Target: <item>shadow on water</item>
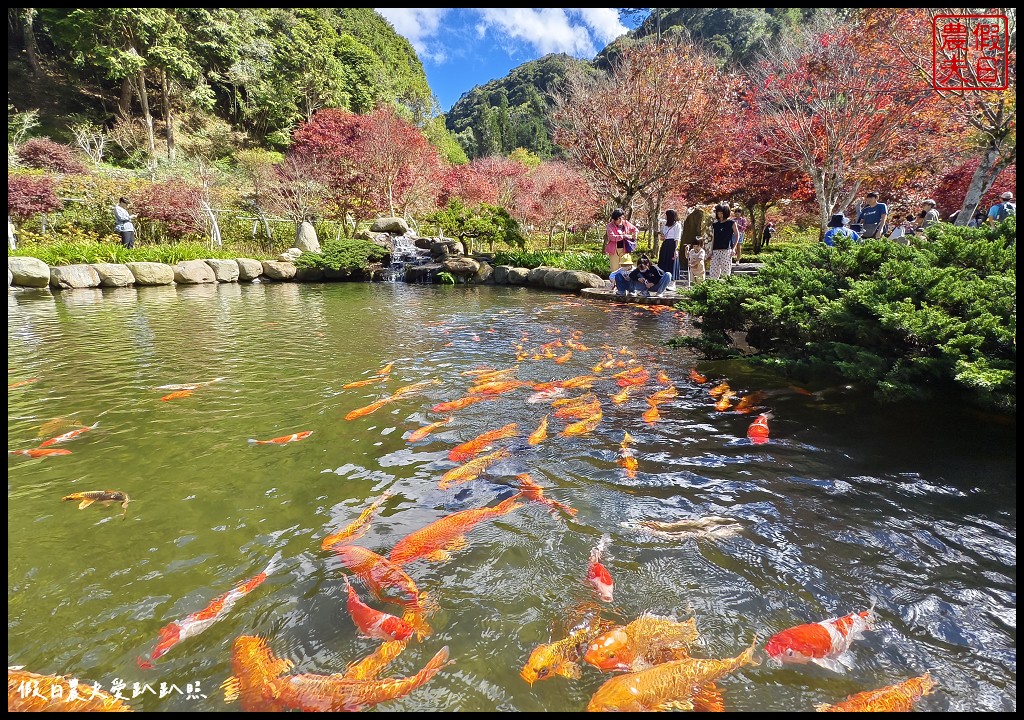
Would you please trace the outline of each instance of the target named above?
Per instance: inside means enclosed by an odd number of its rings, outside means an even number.
[[[414,560],[404,569],[431,600],[433,635],[409,645],[382,676],[413,674],[445,644],[453,661],[425,686],[379,708],[391,711],[580,711],[607,677],[587,665],[577,681],[560,677],[528,685],[518,674],[534,646],[555,639],[596,596],[585,580],[590,549],[607,533],[611,540],[604,561],[616,582],[602,615],[622,624],[646,611],[696,619],[702,637],[691,651],[698,657],[727,657],[792,625],[835,617],[876,604],[879,624],[852,647],[852,670],[839,674],[813,667],[747,667],[720,680],[727,710],[795,711],[930,672],[940,688],[914,705],[917,710],[1015,710],[1015,419],[987,418],[952,402],[876,404],[866,392],[840,389],[813,395],[736,362],[700,365],[710,383],[691,381],[692,358],[663,344],[688,328],[680,314],[513,287],[451,287],[348,283],[333,285],[270,284],[8,294],[9,383],[37,379],[8,391],[9,449],[36,447],[42,427],[63,427],[67,418],[96,428],[64,444],[71,455],[35,459],[9,455],[8,664],[110,686],[115,678],[127,681],[129,702],[141,710],[234,710],[216,688],[231,674],[230,646],[239,634],[259,634],[300,672],[334,673],[373,651],[380,642],[359,636],[345,608],[345,566],[320,541],[349,524],[384,491],[392,493],[357,544],[384,555],[408,534],[450,513],[496,504],[514,493],[525,472],[551,497],[578,510],[574,518],[535,501],[472,528],[447,560]],[[479,368],[515,369],[514,378],[533,383],[593,375],[593,385],[565,395],[596,394],[603,414],[595,431],[568,437],[551,401],[528,403],[533,387],[518,388],[451,413],[435,413],[434,405],[464,397]],[[160,628],[199,609],[262,569],[280,552],[281,566],[210,628],[172,648],[149,672],[134,661],[153,649]],[[471,481],[442,490],[450,448],[512,422],[518,436],[493,443],[511,452]],[[739,394],[765,393],[752,414],[717,411],[708,390],[723,379]],[[133,498],[129,511],[59,502],[67,493],[117,489]],[[204,697],[130,695],[133,683],[200,683]],[[651,377],[618,405],[610,397],[622,390],[614,378],[636,359]],[[652,424],[641,420],[660,373],[678,390]],[[769,441],[755,445],[745,434],[756,413],[771,411]],[[344,416],[416,383],[427,383],[355,420]],[[638,466],[632,475],[620,464],[623,436],[628,431]],[[205,383],[187,395],[164,401],[164,385]],[[453,420],[416,442],[406,441],[412,431],[448,416]],[[364,600],[391,613],[401,608],[375,599],[361,579],[352,580]],[[246,443],[305,431],[309,438],[276,446]],[[525,440],[549,416],[548,438],[532,446]]]

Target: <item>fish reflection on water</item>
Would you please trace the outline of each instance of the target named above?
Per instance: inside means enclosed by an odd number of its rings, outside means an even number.
[[[125,649],[97,637],[149,643],[156,626],[194,610],[253,573],[273,551],[295,558],[293,568],[246,599],[194,612],[197,630],[217,624],[160,659],[162,673],[223,679],[231,647],[241,638],[230,707],[212,697],[192,705],[148,698],[134,709],[228,709],[539,710],[626,709],[620,690],[643,695],[642,709],[808,710],[879,688],[877,704],[911,697],[916,710],[1013,709],[1014,511],[998,509],[988,480],[1008,476],[1002,458],[1012,434],[987,426],[960,462],[970,423],[933,448],[906,434],[917,411],[901,405],[898,428],[849,393],[826,405],[817,394],[725,361],[691,368],[685,354],[656,344],[685,326],[677,313],[543,301],[512,289],[467,289],[456,306],[432,288],[388,287],[399,301],[372,306],[384,332],[350,339],[377,287],[279,285],[223,290],[271,300],[286,311],[271,335],[245,302],[222,315],[192,302],[188,318],[213,340],[204,360],[170,344],[176,304],[152,313],[146,302],[164,291],[141,292],[130,322],[86,308],[50,318],[23,301],[10,314],[34,317],[45,360],[13,333],[8,342],[26,374],[45,381],[10,394],[10,445],[23,449],[67,432],[67,419],[38,428],[53,415],[103,420],[103,430],[73,441],[74,455],[30,463],[10,453],[9,658],[42,673],[76,672],[94,682],[124,674]],[[762,641],[749,662],[714,678],[696,669],[737,659],[755,631],[761,638],[866,606],[876,596],[885,620],[845,651],[841,681],[811,664],[775,668]],[[701,624],[696,644],[645,642],[628,662],[605,671],[582,659],[595,637],[649,616]],[[88,486],[121,488],[141,510],[124,522],[88,524],[95,513],[53,512],[54,499]],[[108,355],[97,331],[111,327],[128,337],[141,316],[156,330],[139,352]],[[614,600],[602,602],[585,580],[588,552],[606,534],[614,551],[596,559],[614,582]],[[503,504],[516,509],[461,529],[435,525],[440,519]],[[602,607],[589,626],[550,626],[580,599]],[[44,542],[94,545],[74,560],[30,549]],[[156,402],[155,382],[178,381],[182,402]],[[937,687],[890,689],[929,670]],[[175,369],[176,377],[136,381],[158,362]],[[74,374],[55,347],[84,347]],[[422,325],[425,318],[442,320],[455,342]],[[188,379],[231,375],[213,391]],[[67,602],[69,578],[81,587],[80,602]],[[123,402],[129,377],[142,402]],[[324,336],[319,353],[309,355],[308,340]],[[548,657],[533,651],[567,640]],[[245,332],[224,334],[237,318]],[[46,301],[62,308],[68,293]],[[638,340],[621,349],[624,331]]]

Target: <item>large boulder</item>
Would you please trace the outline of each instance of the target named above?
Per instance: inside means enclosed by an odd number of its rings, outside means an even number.
[[[38,258],[22,256],[8,256],[8,269],[12,276],[12,284],[16,286],[39,287],[47,287],[50,283],[50,267],[44,262]]]
[[[181,284],[192,284],[215,283],[217,280],[211,267],[203,260],[192,260],[190,261],[182,261],[173,266],[173,276],[176,283]]]
[[[295,265],[291,262],[271,261],[262,261],[263,273],[267,278],[278,281],[287,281],[291,280],[295,277],[297,269]]]
[[[508,284],[508,277],[509,271],[513,269],[512,266],[502,265],[494,266],[494,282],[497,284]]]
[[[492,266],[486,262],[480,261],[480,265],[479,269],[472,279],[472,282],[480,284],[489,282],[493,282],[494,270]]]
[[[434,240],[430,238],[425,238],[419,237],[414,240],[414,247],[425,250],[430,250]]]
[[[442,271],[442,265],[434,262],[420,265],[410,266],[405,269],[404,279],[406,283],[432,283],[437,273]]]
[[[223,283],[235,282],[239,280],[240,271],[238,263],[234,260],[228,259],[206,259],[205,262],[212,270],[217,281]]]
[[[125,264],[103,263],[97,263],[92,265],[99,277],[101,287],[126,287],[135,283],[135,279],[130,269]]]
[[[703,233],[705,218],[705,213],[703,209],[697,207],[690,212],[683,222],[682,235],[681,243],[685,245],[692,244],[696,239],[701,237]]]
[[[555,288],[573,291],[578,291],[584,288],[603,288],[607,286],[606,280],[595,274],[587,272],[566,270],[559,274],[555,279]]]
[[[236,262],[238,267],[238,280],[248,282],[253,281],[263,274],[263,269],[261,261],[247,258],[236,258]]]
[[[550,270],[561,270],[545,266],[539,266],[529,271],[526,284],[532,287],[545,287],[545,277]]]
[[[296,267],[296,272],[294,278],[297,282],[319,282],[325,280],[325,273],[323,269],[318,267]]]
[[[383,217],[375,220],[370,228],[370,233],[388,233],[394,235],[404,235],[409,229],[407,222],[402,217]]]
[[[515,285],[527,285],[530,270],[526,268],[518,267],[514,267],[508,270],[508,283]]]
[[[152,262],[130,262],[125,264],[132,273],[135,279],[135,284],[145,286],[168,285],[174,282],[174,269],[169,265]]]
[[[96,270],[91,265],[80,264],[65,266],[55,266],[50,269],[50,288],[60,289],[93,288],[100,286],[100,278]]]
[[[458,279],[468,280],[479,272],[481,265],[477,260],[464,256],[449,256],[441,262],[443,271],[450,273]]]
[[[296,234],[295,247],[303,251],[314,252],[319,252],[321,248],[314,225],[307,221],[303,221],[297,229]]]

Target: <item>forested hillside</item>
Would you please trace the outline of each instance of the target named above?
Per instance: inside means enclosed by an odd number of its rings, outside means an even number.
[[[41,127],[57,140],[71,140],[73,126],[113,128],[120,123],[122,134],[135,136],[139,119],[150,153],[158,143],[173,157],[176,150],[175,128],[212,143],[245,142],[270,148],[286,148],[293,129],[323,107],[339,107],[363,114],[383,102],[396,102],[420,127],[427,127],[437,108],[420,61],[410,44],[371,8],[280,9],[240,8],[13,8],[8,11],[9,113],[39,110]]]
[[[786,29],[807,21],[816,13],[816,9],[778,8],[662,8],[652,10],[638,27],[607,46],[590,62],[559,55],[549,55],[519,66],[507,76],[474,88],[460,98],[447,115],[446,126],[453,133],[470,158],[482,157],[495,153],[507,154],[517,147],[522,147],[544,158],[559,157],[559,150],[551,143],[549,118],[552,107],[549,93],[565,76],[569,69],[580,69],[585,72],[606,71],[612,62],[624,49],[632,47],[645,37],[659,34],[665,39],[688,38],[707,50],[725,71],[741,68],[752,60],[760,49],[776,41]]]

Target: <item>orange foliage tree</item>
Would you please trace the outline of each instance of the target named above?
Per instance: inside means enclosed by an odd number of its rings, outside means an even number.
[[[681,41],[656,42],[652,40],[621,52],[607,75],[592,79],[582,74],[567,76],[565,87],[553,97],[553,140],[565,150],[568,160],[593,176],[599,186],[608,191],[614,204],[630,212],[635,198],[660,197],[684,176],[690,167],[708,159],[699,157],[704,150],[714,147],[717,134],[714,121],[717,115],[730,113],[730,85],[711,61],[693,46]]]

